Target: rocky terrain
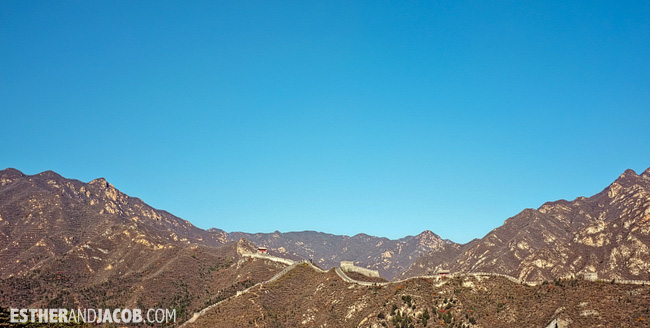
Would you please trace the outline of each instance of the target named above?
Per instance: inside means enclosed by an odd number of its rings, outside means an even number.
[[[441,268],[449,269],[453,272],[493,272],[511,275],[527,281],[536,281],[575,276],[588,272],[593,272],[603,279],[631,279],[650,280],[650,168],[639,175],[628,169],[615,181],[601,192],[588,198],[580,197],[572,201],[561,200],[544,204],[537,209],[526,209],[517,215],[506,220],[502,226],[495,229],[479,240],[475,240],[465,245],[449,244],[421,257],[401,277],[420,275]]]
[[[13,168],[0,171],[0,259],[4,263],[0,270],[0,277],[4,278],[14,274],[20,274],[38,265],[42,260],[65,253],[88,242],[95,242],[99,239],[118,242],[122,239],[127,239],[136,244],[160,250],[167,245],[188,245],[219,246],[228,241],[223,233],[205,231],[194,226],[188,222],[163,211],[154,209],[137,198],[129,197],[118,190],[102,178],[86,183],[75,180],[66,179],[50,170],[33,176],[26,176]],[[92,254],[87,253],[89,270],[96,271],[100,268],[93,267]]]
[[[627,285],[577,280],[555,280],[535,286],[521,285],[499,277],[480,277],[468,276],[437,280],[417,278],[384,286],[364,286],[345,282],[331,270],[322,274],[303,263],[276,281],[255,287],[249,292],[223,302],[216,306],[192,323],[187,323],[185,327],[407,327],[545,327],[556,319],[559,327],[648,327],[650,323],[650,286]]]
[[[396,240],[359,234],[351,237],[308,231],[302,232],[255,234],[200,229],[170,213],[152,208],[140,200],[122,193],[101,177],[88,183],[63,178],[51,171],[29,176],[11,168],[0,172],[0,326],[6,315],[5,307],[104,307],[175,308],[180,322],[188,319],[196,312],[222,300],[191,326],[229,327],[422,327],[434,325],[453,327],[544,327],[554,320],[564,327],[648,327],[650,314],[649,286],[614,284],[611,280],[633,279],[650,280],[650,168],[639,175],[629,169],[604,190],[594,196],[546,203],[537,209],[526,209],[482,238],[463,245],[444,240],[430,231]],[[385,280],[352,275],[354,279],[383,285],[367,286],[343,281],[332,268],[345,260],[354,261],[356,265],[378,270],[384,278],[402,278],[435,273],[439,269],[448,269],[461,276],[441,281],[419,278],[384,285]],[[286,264],[241,255],[256,251],[256,245],[268,246],[271,254],[292,259],[311,259],[327,272],[318,272],[305,263],[287,271]],[[534,287],[518,284],[504,278],[467,276],[472,272],[504,273],[526,281],[538,281]],[[572,279],[586,273],[596,273],[601,280],[593,282]],[[287,272],[278,279],[261,285],[279,272]],[[248,292],[231,297],[252,286]]]
[[[154,209],[138,199],[123,194],[101,178],[87,183],[66,179],[53,172],[45,172],[29,177],[16,170],[8,169],[0,172],[0,307],[108,307],[175,308],[180,319],[205,306],[270,277],[285,266],[271,261],[249,261],[241,257],[240,253],[256,251],[255,247],[246,241],[228,242],[224,234],[204,231],[166,212]]]
[[[257,245],[263,245],[269,248],[270,252],[282,257],[293,258],[311,259],[321,267],[328,268],[339,266],[341,261],[354,261],[357,266],[378,270],[381,276],[390,280],[404,271],[421,256],[448,245],[456,245],[448,240],[444,240],[434,233],[427,230],[415,236],[408,236],[397,240],[393,240],[362,234],[358,234],[351,237],[311,231],[280,233],[282,232],[252,234],[239,232],[228,233],[228,239],[233,241],[244,238]]]

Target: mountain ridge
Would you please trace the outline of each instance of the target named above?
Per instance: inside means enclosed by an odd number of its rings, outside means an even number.
[[[155,209],[136,198],[123,194],[104,179],[95,179],[88,183],[64,178],[51,171],[28,176],[15,169],[0,171],[0,286],[0,307],[45,308],[149,307],[160,306],[177,309],[179,320],[184,320],[193,312],[217,300],[230,296],[252,284],[266,280],[284,268],[280,264],[268,261],[246,261],[241,258],[241,249],[249,251],[256,249],[245,241],[233,241],[221,240],[219,234],[206,232],[167,212]]]
[[[430,230],[395,240],[363,234],[344,236],[312,231],[246,234],[242,232],[227,233],[217,228],[203,230],[165,211],[153,208],[138,198],[124,194],[103,178],[94,179],[87,183],[62,177],[51,170],[28,176],[13,168],[0,171],[0,273],[0,307],[96,307],[100,305],[117,308],[161,306],[178,309],[181,321],[188,319],[194,312],[226,299],[251,286],[266,281],[286,268],[284,264],[266,260],[243,257],[242,253],[254,252],[257,246],[266,246],[271,254],[292,259],[310,259],[323,268],[338,266],[340,261],[353,261],[355,265],[377,270],[385,277],[390,279],[435,273],[440,269],[449,269],[454,273],[489,272],[506,274],[525,281],[539,281],[596,272],[601,279],[650,279],[650,168],[640,174],[628,169],[608,186],[594,196],[548,202],[535,209],[525,209],[484,236],[461,245],[443,239]],[[329,269],[330,275],[314,280],[314,285],[300,292],[340,293],[328,306],[331,311],[340,298],[342,309],[370,305],[357,297],[371,298],[382,288],[358,287],[349,288]],[[264,301],[269,318],[293,315],[289,308],[273,308],[273,299],[283,292],[272,291]],[[303,285],[297,272],[291,272],[277,283],[290,289]],[[486,316],[476,318],[493,326],[491,305],[475,304]],[[531,295],[552,292],[551,287],[565,288],[560,278],[551,286],[539,284]],[[493,281],[491,289],[512,288],[495,280],[477,279],[466,283],[475,286]],[[452,280],[447,292],[463,296],[465,282]],[[387,309],[366,309],[364,313],[381,321],[380,312],[387,317]],[[334,319],[325,314],[318,322],[347,322],[347,316]],[[394,302],[400,302],[402,283],[395,283]],[[425,279],[414,285],[413,296],[421,288],[432,284]],[[599,288],[591,285],[586,289],[596,298]],[[460,301],[470,306],[475,297],[468,294],[469,298]],[[235,297],[223,304],[240,304],[241,300]],[[551,319],[553,308],[545,308],[544,315]],[[254,325],[258,317],[250,317],[249,326]],[[611,306],[611,299],[599,308]],[[513,310],[512,315],[517,315],[522,307]]]
[[[401,276],[415,275],[442,268],[460,272],[486,271],[511,275],[523,280],[543,280],[595,272],[605,279],[638,279],[647,280],[650,274],[650,224],[650,167],[640,175],[629,168],[602,191],[590,197],[578,197],[572,201],[560,200],[545,203],[536,209],[526,209],[505,221],[503,225],[494,229],[482,238],[456,247],[452,246],[423,256]]]
[[[94,179],[87,183],[63,177],[53,171],[46,171],[33,175],[26,175],[13,167],[0,171],[0,188],[32,188],[34,192],[46,193],[50,192],[59,193],[80,201],[100,214],[116,215],[127,221],[137,222],[146,219],[154,229],[149,232],[160,238],[214,247],[244,238],[257,245],[267,247],[272,254],[293,259],[310,259],[324,268],[337,267],[341,261],[353,261],[357,265],[377,270],[385,277],[390,279],[428,273],[443,268],[461,272],[484,270],[516,276],[522,280],[545,279],[594,271],[601,271],[611,278],[647,278],[639,274],[648,268],[638,263],[629,273],[600,267],[593,262],[607,256],[602,250],[626,253],[625,258],[629,260],[630,245],[615,250],[610,248],[594,249],[588,254],[579,248],[611,245],[615,242],[602,236],[591,236],[607,228],[623,226],[627,229],[638,222],[637,230],[618,238],[627,238],[644,252],[649,247],[646,216],[650,210],[650,167],[639,174],[630,169],[625,170],[615,181],[598,193],[590,197],[578,197],[571,201],[563,199],[546,202],[537,208],[528,208],[505,220],[503,224],[482,237],[461,245],[442,238],[430,230],[396,239],[368,235],[364,233],[348,236],[315,231],[274,232],[266,233],[226,232],[218,228],[202,229],[163,210],[157,210],[137,198],[124,194],[103,178]],[[584,263],[566,267],[569,258],[580,258]],[[625,214],[627,223],[612,223]],[[531,255],[529,249],[535,249],[544,254]],[[7,239],[7,233],[0,230],[0,238]],[[8,185],[20,180],[22,185]],[[560,262],[553,260],[554,256],[561,258]],[[493,261],[492,265],[486,265],[484,261]],[[632,217],[631,211],[642,218]],[[485,256],[489,251],[496,255]],[[90,199],[91,192],[97,199]],[[635,263],[642,260],[634,258]]]
[[[433,232],[427,230],[415,236],[408,236],[394,240],[383,237],[377,237],[364,234],[357,234],[353,236],[339,235],[313,231],[258,233],[228,232],[228,240],[235,240],[244,238],[256,244],[266,246],[274,255],[295,259],[301,258],[310,259],[320,266],[327,269],[338,266],[341,261],[353,261],[357,265],[376,270],[384,277],[391,279],[403,271],[420,256],[445,244],[454,243],[448,240],[444,240]]]
[[[219,228],[201,229],[193,225],[188,221],[175,216],[169,212],[151,207],[139,198],[126,195],[101,176],[86,183],[73,179],[67,179],[53,171],[46,171],[32,175],[27,175],[16,169],[10,168],[0,171],[0,187],[7,185],[15,180],[28,180],[24,183],[35,183],[41,192],[63,193],[83,202],[101,214],[117,215],[128,221],[138,222],[144,219],[161,230],[157,235],[168,233],[171,239],[176,238],[188,244],[195,243],[213,247],[244,238],[258,245],[268,247],[271,253],[292,259],[313,259],[315,263],[327,268],[338,266],[341,261],[355,261],[357,265],[379,270],[382,275],[391,279],[406,269],[420,256],[444,244],[453,242],[442,238],[428,229],[415,236],[406,236],[395,240],[384,237],[377,237],[362,233],[352,236],[338,235],[317,231],[258,233],[233,232],[227,233]],[[99,197],[92,200],[91,193]]]

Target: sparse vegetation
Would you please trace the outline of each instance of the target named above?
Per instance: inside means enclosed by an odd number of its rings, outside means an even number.
[[[522,286],[500,277],[475,278],[452,276],[436,279],[414,279],[395,284],[368,286],[351,285],[342,281],[334,272],[318,273],[306,265],[300,265],[275,282],[257,286],[238,297],[231,297],[280,271],[284,266],[255,259],[241,261],[232,246],[216,248],[200,241],[209,236],[199,233],[182,235],[171,227],[186,224],[167,214],[159,212],[135,219],[131,212],[141,215],[142,202],[128,211],[120,209],[110,215],[98,215],[96,210],[112,204],[108,199],[92,199],[99,202],[97,208],[67,199],[69,207],[53,206],[58,200],[46,195],[33,198],[42,209],[46,229],[26,229],[19,234],[30,243],[17,243],[29,251],[16,257],[16,263],[2,263],[22,273],[0,280],[0,304],[62,308],[84,307],[117,308],[134,302],[142,309],[154,307],[177,309],[178,320],[185,320],[194,312],[222,300],[226,300],[208,313],[196,326],[253,327],[287,327],[328,325],[334,327],[352,327],[364,321],[384,327],[415,328],[431,326],[452,327],[471,327],[476,324],[485,327],[542,327],[559,314],[571,317],[574,326],[634,327],[646,325],[650,314],[650,286],[618,285],[616,280],[604,277],[595,282],[573,279],[551,279],[544,273],[549,280],[535,287]],[[51,222],[64,217],[63,223],[83,227],[77,234],[72,235],[74,247],[66,248],[67,240],[56,240],[55,245],[32,247],[41,238],[40,231],[54,227]],[[24,213],[30,213],[22,202],[2,213],[7,217],[25,217]],[[380,278],[358,277],[354,279],[376,282],[385,281]],[[176,237],[189,238],[189,243],[175,243]],[[0,309],[0,320],[6,317],[6,309]],[[157,223],[149,226],[142,222],[146,219]],[[108,259],[115,254],[120,254],[120,260]],[[87,222],[99,222],[96,228]],[[100,238],[105,233],[112,238]]]
[[[425,309],[423,313],[420,316],[420,321],[424,327],[426,327],[430,318],[430,313],[429,315],[428,309]]]
[[[484,327],[543,326],[548,323],[545,318],[553,315],[558,308],[572,304],[585,297],[590,299],[589,305],[600,313],[604,313],[611,302],[618,304],[618,298],[591,297],[605,293],[622,295],[622,303],[631,298],[629,292],[621,293],[626,288],[643,290],[646,294],[650,292],[650,287],[601,284],[583,282],[576,284],[572,280],[554,281],[550,284],[533,287],[528,287],[510,282],[506,279],[497,277],[486,278],[480,281],[468,277],[477,288],[458,288],[452,280],[439,288],[422,278],[408,281],[393,288],[384,288],[376,291],[365,287],[355,287],[337,279],[335,273],[321,274],[305,268],[296,271],[291,277],[274,286],[236,298],[221,305],[220,313],[246,316],[245,324],[250,321],[262,326],[283,322],[283,326],[301,326],[305,318],[313,318],[315,326],[326,323],[339,327],[349,327],[348,322],[358,322],[364,318],[370,317],[370,322],[382,327],[416,328],[425,327],[472,327],[479,325]],[[637,318],[650,316],[648,307],[650,300],[646,299],[644,305],[629,303],[633,320],[618,316],[616,321],[638,323]],[[262,313],[252,317],[246,317],[250,311],[240,309],[250,309],[253,304],[263,304]],[[236,323],[223,318],[213,322],[206,318],[211,324],[228,326]],[[578,314],[574,320],[582,326],[588,326],[589,318]],[[296,312],[295,317],[285,314],[288,309]],[[547,294],[550,285],[555,291]],[[628,323],[619,326],[633,326]]]

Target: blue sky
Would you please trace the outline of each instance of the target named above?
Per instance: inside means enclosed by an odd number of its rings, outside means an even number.
[[[47,169],[85,182],[101,176],[128,194],[181,217],[202,228],[216,227],[229,231],[261,232],[311,230],[350,235],[362,232],[394,239],[428,229],[460,243],[479,238],[528,206],[535,208],[548,201],[598,193],[628,167],[640,172],[650,166],[650,2],[644,1],[392,1],[360,2],[310,1],[280,2],[259,1],[5,1],[0,4],[0,139],[0,167],[14,167],[30,175]]]

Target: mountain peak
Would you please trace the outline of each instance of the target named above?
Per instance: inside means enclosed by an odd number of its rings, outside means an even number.
[[[619,188],[615,186],[618,185],[626,188],[639,183],[639,179],[641,178],[635,171],[631,169],[627,169],[616,179],[612,185],[613,186],[617,188]],[[646,174],[645,172],[642,174]]]
[[[439,236],[430,230],[426,230],[414,237],[419,238],[437,238],[435,239],[439,238]]]
[[[623,174],[620,175],[620,178],[624,178],[630,176],[638,176],[636,172],[634,170],[630,169],[626,169]]]
[[[7,168],[1,171],[0,172],[0,176],[7,177],[7,178],[16,177],[22,177],[26,175],[22,173],[22,172],[14,168]]]
[[[100,177],[89,182],[90,186],[91,185],[97,186],[104,189],[105,188],[110,188],[114,187],[105,179],[106,178]]]
[[[55,172],[51,170],[47,170],[37,174],[37,176],[47,178],[54,179],[63,178],[62,176]]]
[[[440,236],[429,230],[426,230],[414,237],[418,242],[419,245],[426,247],[433,250],[438,248],[447,243],[447,242],[443,240]]]
[[[640,176],[645,178],[650,179],[650,167],[646,169]]]
[[[251,242],[244,238],[240,238],[236,243],[236,247],[238,255],[254,253],[257,251],[257,247],[251,243]]]

